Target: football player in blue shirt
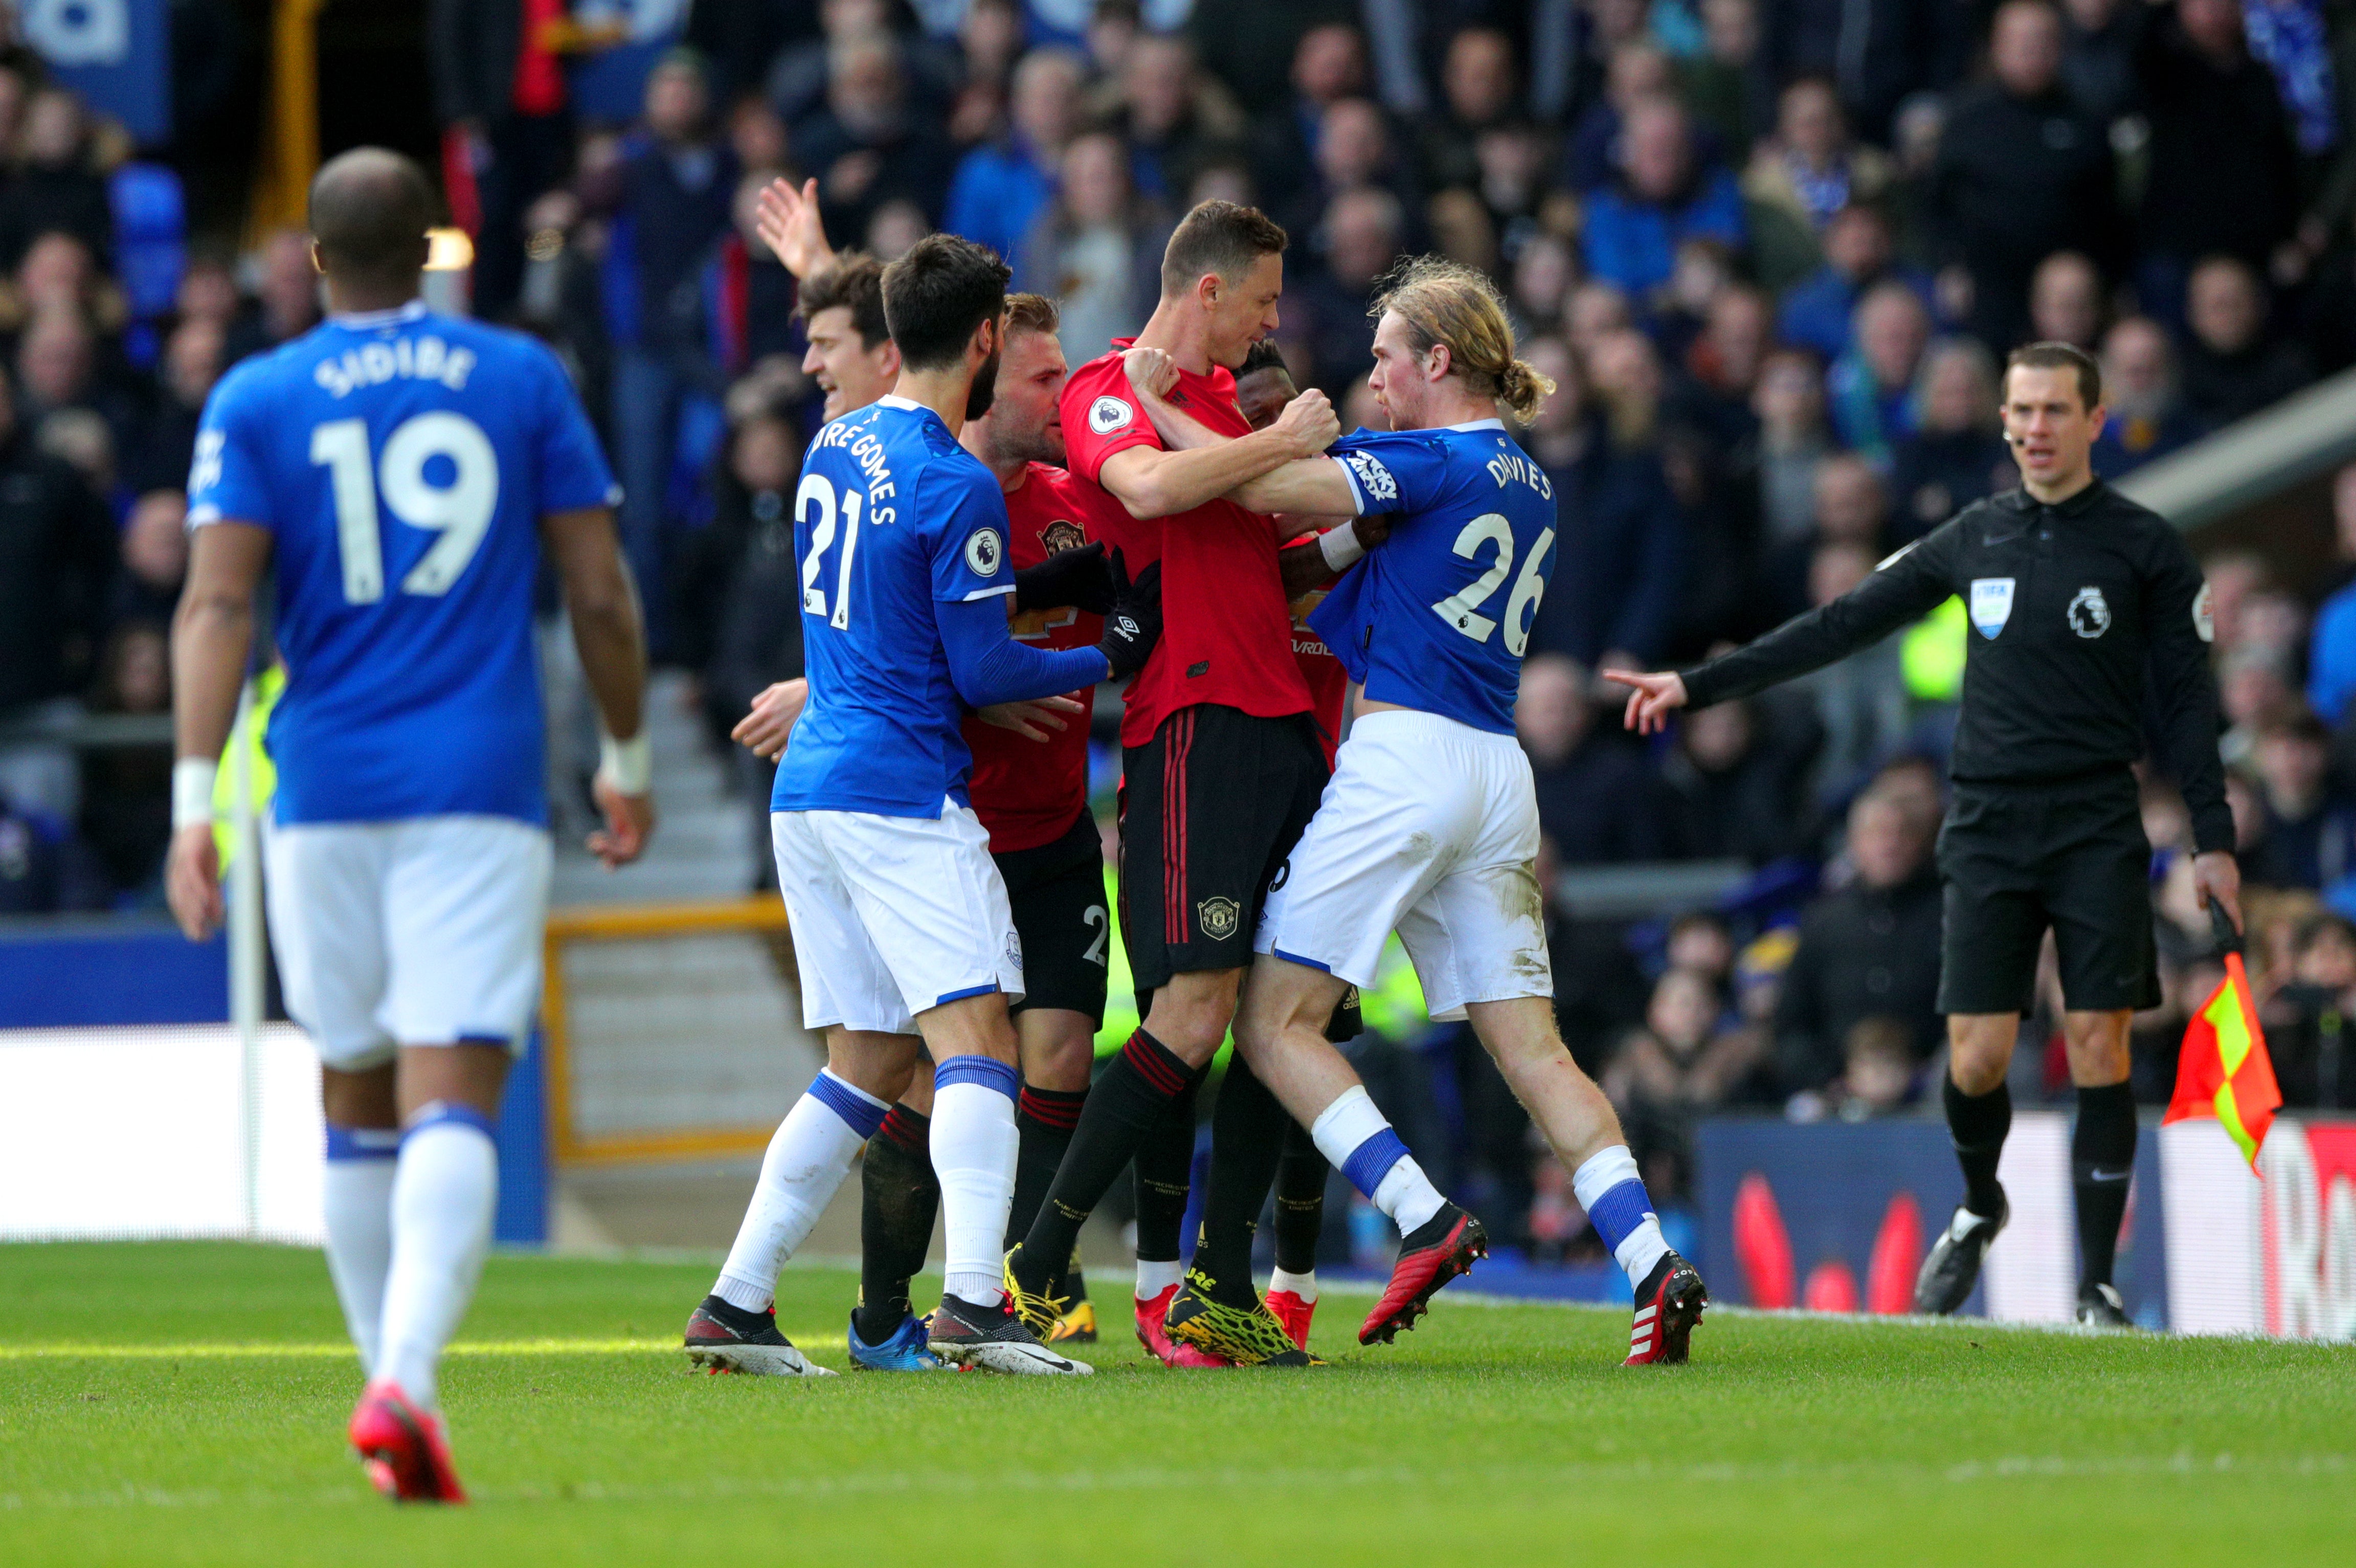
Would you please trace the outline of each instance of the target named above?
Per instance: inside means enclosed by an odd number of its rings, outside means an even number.
[[[1256,939],[1257,960],[1236,1025],[1237,1047],[1338,1168],[1399,1227],[1404,1243],[1388,1289],[1359,1333],[1362,1344],[1389,1339],[1423,1312],[1430,1296],[1486,1251],[1479,1221],[1438,1194],[1323,1032],[1346,987],[1373,985],[1386,939],[1396,929],[1414,962],[1434,1019],[1467,1018],[1573,1178],[1578,1198],[1636,1287],[1630,1363],[1682,1360],[1707,1295],[1698,1274],[1666,1245],[1611,1104],[1570,1058],[1557,1028],[1536,858],[1540,837],[1530,768],[1514,736],[1513,711],[1522,656],[1554,560],[1556,501],[1545,472],[1505,434],[1500,406],[1526,421],[1552,385],[1518,359],[1500,296],[1482,274],[1428,257],[1403,267],[1378,301],[1372,384],[1394,428],[1344,437],[1324,457],[1291,463],[1238,489],[1235,498],[1256,511],[1319,514],[1398,513],[1386,543],[1344,574],[1309,621],[1364,690],[1319,808],[1269,899]],[[1192,424],[1159,402],[1150,410],[1158,428]],[[1280,1151],[1263,1152],[1270,1179]]]
[[[988,411],[994,390],[1009,269],[987,250],[948,234],[932,234],[884,271],[883,302],[902,367],[894,393],[826,425],[812,441],[794,502],[809,698],[776,774],[772,834],[800,974],[806,1025],[826,1033],[830,1060],[772,1139],[747,1216],[719,1278],[687,1326],[689,1355],[714,1370],[819,1373],[776,1328],[776,1279],[913,1074],[923,1046],[935,1064],[930,1143],[948,1251],[944,1299],[930,1319],[928,1348],[947,1363],[1009,1372],[1072,1375],[1091,1370],[1043,1347],[1005,1300],[999,1264],[1015,1176],[1018,1049],[1008,1001],[1023,993],[1023,956],[1002,882],[965,788],[971,759],[959,728],[967,709],[1047,697],[1135,672],[1158,631],[1151,572],[1113,609],[1098,647],[1047,651],[1012,638],[1001,600],[1014,591],[1006,505],[997,478],[957,441],[965,421]]]
[[[258,586],[272,573],[287,684],[268,725],[278,790],[262,844],[270,925],[289,1010],[318,1047],[327,1127],[326,1219],[329,1269],[369,1379],[349,1434],[379,1489],[402,1498],[463,1502],[437,1407],[437,1359],[467,1307],[490,1237],[498,1169],[491,1133],[510,1056],[524,1047],[537,997],[552,854],[532,611],[543,546],[553,564],[608,740],[594,789],[608,824],[589,844],[610,867],[637,857],[654,824],[642,715],[645,653],[637,602],[616,541],[614,482],[574,393],[552,355],[525,336],[428,312],[418,295],[434,198],[416,165],[382,149],[356,149],[328,163],[310,191],[310,224],[332,316],[311,333],[230,371],[207,403],[189,481],[190,568],[174,633],[177,752],[167,896],[187,935],[201,940],[223,917],[210,810],[214,776],[248,662]]]

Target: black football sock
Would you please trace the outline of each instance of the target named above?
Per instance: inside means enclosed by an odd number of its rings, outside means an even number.
[[[1978,1096],[1965,1094],[1950,1077],[1944,1083],[1944,1100],[1953,1144],[1965,1181],[1965,1207],[1976,1215],[1991,1219],[1999,1213],[2004,1201],[1997,1173],[2001,1150],[2011,1122],[2011,1106],[2008,1084],[2000,1083],[1993,1090]]]
[[[1017,1273],[1024,1289],[1043,1292],[1067,1264],[1087,1216],[1164,1114],[1167,1106],[1193,1080],[1193,1069],[1141,1026],[1091,1089],[1059,1169],[1023,1240]]]
[[[1252,1248],[1259,1217],[1267,1201],[1282,1154],[1290,1118],[1275,1097],[1238,1057],[1231,1058],[1212,1118],[1213,1141],[1201,1238],[1189,1276],[1214,1299],[1237,1307],[1257,1307],[1259,1302],[1251,1276]]]
[[[1018,1241],[1028,1232],[1068,1147],[1088,1090],[1066,1091],[1036,1089],[1026,1084],[1021,1090],[1016,1121],[1019,1137],[1015,1180],[1008,1223],[1007,1246]]]
[[[928,1153],[929,1118],[895,1103],[865,1147],[862,1175],[862,1281],[860,1304],[854,1315],[861,1339],[873,1346],[890,1335],[910,1313],[910,1283],[926,1262],[937,1215],[941,1189]]]
[[[1079,1248],[1076,1245],[1064,1277],[1053,1288],[1055,1294],[1066,1299],[1073,1307],[1088,1301],[1087,1290]]]
[[[2083,1261],[2082,1289],[2112,1283],[2116,1244],[2127,1200],[2138,1133],[2131,1088],[2125,1083],[2077,1089],[2077,1116],[2071,1144],[2077,1228]]]
[[[1288,1124],[1275,1183],[1274,1267],[1290,1274],[1309,1274],[1315,1271],[1330,1166],[1305,1128],[1295,1122]]]
[[[1201,1072],[1197,1071],[1182,1092],[1171,1100],[1162,1119],[1147,1134],[1134,1155],[1137,1239],[1134,1254],[1140,1262],[1177,1263],[1182,1257],[1183,1220],[1191,1192],[1191,1173],[1197,1132],[1196,1112]]]

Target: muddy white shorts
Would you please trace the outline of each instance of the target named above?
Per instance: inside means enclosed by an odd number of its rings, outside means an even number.
[[[839,1025],[854,1030],[916,1034],[916,1015],[949,1002],[998,991],[1017,1001],[1024,990],[1022,952],[1003,881],[989,852],[989,835],[971,809],[946,800],[937,821],[833,811],[776,811],[771,816],[773,844],[799,972],[805,1024],[814,1031]]]
[[[1357,717],[1309,826],[1268,897],[1255,950],[1324,970],[1362,988],[1373,985],[1387,937],[1396,928],[1419,973],[1430,1017],[1462,1019],[1466,1004],[1554,994],[1535,863],[1540,835],[1531,769],[1516,740],[1430,714],[1382,710]]]
[[[401,1045],[499,1044],[520,1055],[540,998],[552,845],[547,830],[503,816],[449,815],[363,823],[269,824],[262,839],[268,922],[289,1013],[311,1035],[325,1066],[348,1072],[391,1062]]]

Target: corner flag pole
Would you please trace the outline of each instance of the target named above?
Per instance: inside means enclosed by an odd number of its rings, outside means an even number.
[[[249,676],[243,684],[230,748],[235,851],[230,862],[228,929],[230,1017],[239,1047],[241,1184],[244,1229],[249,1237],[260,1234],[260,1150],[262,1139],[261,1047],[263,978],[262,886],[254,793],[252,746],[248,731],[256,701],[255,682]]]

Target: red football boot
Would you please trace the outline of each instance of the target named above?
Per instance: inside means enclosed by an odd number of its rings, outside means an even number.
[[[1630,1350],[1623,1365],[1679,1364],[1687,1361],[1690,1336],[1709,1299],[1703,1281],[1692,1265],[1673,1251],[1665,1253],[1636,1293]]]
[[[1174,1342],[1168,1334],[1165,1321],[1169,1306],[1180,1287],[1173,1283],[1150,1298],[1133,1298],[1137,1337],[1147,1350],[1166,1365],[1172,1365]]]
[[[1297,1347],[1306,1351],[1312,1319],[1317,1305],[1316,1298],[1304,1299],[1295,1292],[1270,1290],[1264,1298],[1265,1304]]]
[[[1439,1212],[1404,1240],[1386,1292],[1359,1331],[1360,1344],[1390,1343],[1397,1332],[1409,1328],[1428,1310],[1429,1299],[1453,1278],[1468,1272],[1474,1261],[1486,1255],[1488,1245],[1485,1231],[1477,1219],[1454,1203],[1445,1203]]]
[[[1170,1353],[1164,1358],[1166,1365],[1176,1369],[1233,1369],[1237,1364],[1226,1358],[1202,1349],[1185,1341],[1169,1340]]]
[[[369,1383],[350,1420],[348,1437],[372,1483],[381,1494],[399,1501],[423,1501],[459,1504],[468,1500],[455,1474],[440,1416],[418,1410],[398,1385],[387,1379]]]

